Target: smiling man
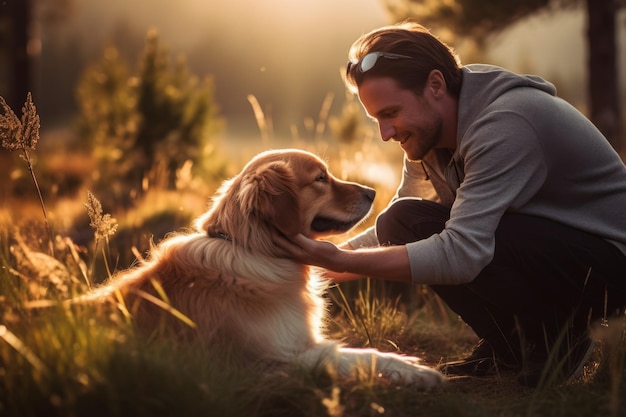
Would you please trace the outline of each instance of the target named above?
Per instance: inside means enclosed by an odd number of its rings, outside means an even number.
[[[594,125],[569,104],[556,96],[555,86],[537,76],[522,76],[491,65],[462,65],[453,51],[420,25],[408,23],[375,29],[352,44],[345,83],[359,98],[368,115],[377,121],[383,142],[398,142],[405,154],[402,181],[393,200],[377,219],[375,226],[341,245],[311,240],[299,235],[277,241],[288,253],[302,261],[325,268],[336,282],[367,276],[430,286],[481,338],[468,358],[441,366],[448,374],[482,376],[501,370],[514,370],[520,383],[534,387],[546,376],[559,383],[578,376],[594,347],[587,330],[591,322],[625,310],[626,300],[626,166]]]

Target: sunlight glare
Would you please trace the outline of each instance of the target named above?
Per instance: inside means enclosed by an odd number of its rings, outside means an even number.
[[[399,180],[397,170],[387,162],[365,161],[361,161],[356,158],[352,159],[342,158],[341,163],[341,172],[343,178],[357,178],[386,189],[393,190],[397,187]]]

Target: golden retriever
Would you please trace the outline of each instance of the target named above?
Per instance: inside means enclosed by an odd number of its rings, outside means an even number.
[[[193,341],[208,345],[235,349],[250,360],[291,363],[311,369],[317,366],[331,366],[342,376],[352,375],[359,366],[394,383],[419,388],[429,388],[443,383],[444,377],[436,370],[417,364],[417,358],[365,349],[346,348],[322,335],[326,312],[323,294],[325,282],[315,275],[311,267],[286,258],[272,240],[272,227],[288,234],[299,233],[316,238],[347,231],[360,222],[370,213],[376,191],[358,184],[339,180],[330,174],[325,163],[315,155],[301,150],[288,149],[263,152],[252,159],[237,176],[225,182],[217,192],[208,211],[196,220],[194,232],[172,234],[152,249],[149,258],[136,268],[121,272],[90,297],[115,302],[130,312],[139,330],[149,334],[162,330],[179,341]]]

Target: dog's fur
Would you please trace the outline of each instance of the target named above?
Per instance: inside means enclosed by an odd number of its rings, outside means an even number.
[[[271,231],[275,227],[287,236],[299,233],[314,238],[347,231],[365,218],[370,212],[375,193],[372,189],[358,184],[339,180],[330,174],[322,160],[308,152],[290,149],[264,152],[252,159],[237,176],[225,182],[216,195],[209,210],[196,221],[196,232],[173,234],[152,249],[149,259],[140,266],[121,273],[96,291],[90,297],[119,303],[131,313],[139,330],[149,334],[164,330],[176,340],[201,342],[206,345],[230,347],[252,359],[295,364],[310,368],[320,365],[331,365],[341,375],[351,375],[358,366],[372,370],[395,383],[427,388],[440,384],[445,379],[439,372],[418,364],[416,358],[381,352],[371,349],[349,349],[325,338],[322,333],[326,310],[322,294],[326,284],[308,267],[285,257],[272,241]],[[186,317],[194,323],[185,322]]]

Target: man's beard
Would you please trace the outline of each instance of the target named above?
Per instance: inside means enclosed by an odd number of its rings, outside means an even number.
[[[417,153],[413,153],[409,154],[405,149],[405,154],[410,161],[417,161],[423,159],[424,156],[437,146],[441,142],[442,132],[442,123],[440,119],[437,119],[437,123],[430,129],[421,129],[419,132],[422,139],[419,144],[419,148],[417,149]]]

